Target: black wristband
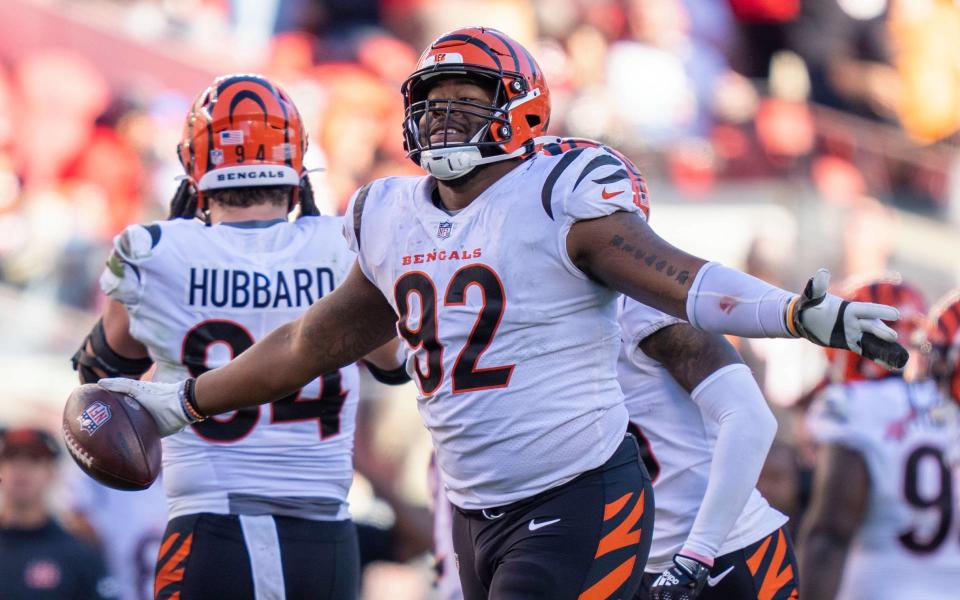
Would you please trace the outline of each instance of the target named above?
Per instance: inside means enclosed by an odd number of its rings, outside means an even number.
[[[196,402],[195,393],[195,386],[196,380],[193,378],[188,378],[184,384],[184,395],[185,407],[189,415],[197,421],[201,421],[207,418],[199,409]]]
[[[387,370],[380,368],[368,361],[364,360],[363,362],[373,377],[379,382],[388,385],[401,385],[412,380],[403,365],[391,370]]]

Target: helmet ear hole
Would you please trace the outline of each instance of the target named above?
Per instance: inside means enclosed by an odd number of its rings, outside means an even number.
[[[529,127],[535,127],[541,123],[541,119],[538,115],[528,114],[526,117],[526,121]]]

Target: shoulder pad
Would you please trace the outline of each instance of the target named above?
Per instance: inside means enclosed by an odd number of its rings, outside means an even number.
[[[584,219],[600,217],[621,210],[640,213],[646,218],[649,205],[645,183],[640,173],[631,161],[618,152],[605,146],[584,146],[572,148],[562,153],[549,168],[541,192],[541,200],[548,217],[555,219],[554,211],[561,210],[574,219]]]
[[[155,223],[147,225],[130,225],[115,239],[115,251],[125,260],[132,262],[145,259],[152,255],[154,249],[160,241],[162,233],[160,225]]]
[[[160,241],[162,232],[160,225],[155,223],[147,225],[132,225],[125,228],[123,232],[114,238],[114,248],[106,262],[107,269],[117,277],[124,277],[124,264],[137,264],[152,256],[154,249]]]

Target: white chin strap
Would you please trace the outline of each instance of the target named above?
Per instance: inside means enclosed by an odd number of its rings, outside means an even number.
[[[464,145],[453,147],[424,150],[420,154],[420,166],[431,175],[439,180],[449,180],[458,178],[467,174],[480,165],[509,160],[522,155],[526,152],[526,145],[510,153],[484,157],[476,146]],[[562,138],[555,136],[542,136],[533,139],[534,146],[550,143],[559,143]],[[480,131],[470,143],[476,143],[478,137],[485,132]]]

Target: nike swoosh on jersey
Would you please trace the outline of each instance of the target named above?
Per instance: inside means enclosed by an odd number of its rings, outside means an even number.
[[[623,193],[624,191],[625,190],[620,190],[615,192],[609,193],[607,192],[605,188],[604,187],[601,193],[601,194],[604,200],[609,199]]]
[[[730,567],[717,576],[713,577],[708,576],[707,583],[709,587],[713,587],[717,585],[722,579],[734,569],[734,566],[730,566]]]
[[[531,519],[528,525],[529,531],[534,531],[543,527],[554,524],[560,521],[560,517],[552,520],[544,521],[537,523],[535,519]]]

